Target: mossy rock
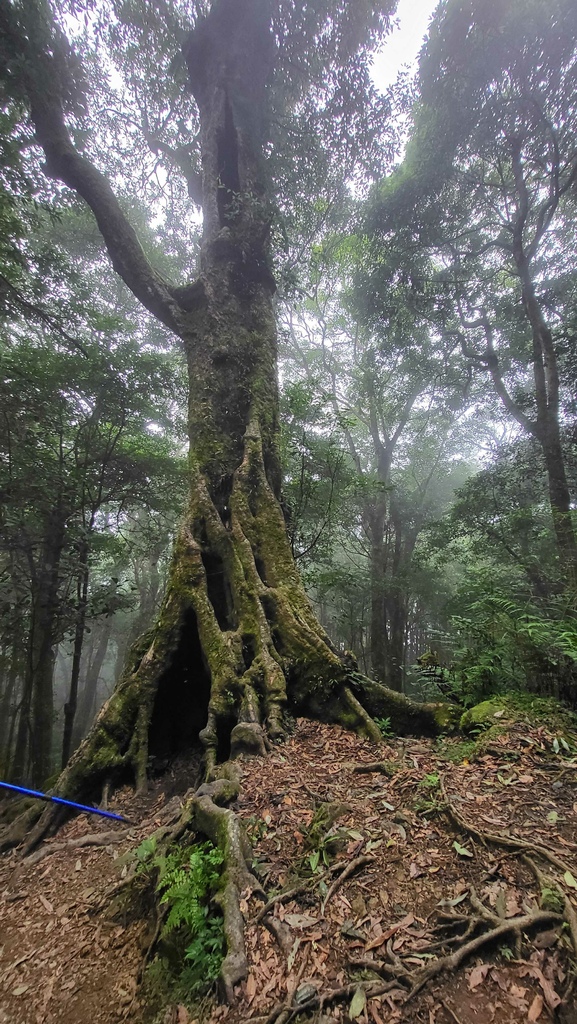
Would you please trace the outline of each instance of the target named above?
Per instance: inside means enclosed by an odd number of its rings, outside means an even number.
[[[510,721],[515,719],[515,715],[511,715],[506,702],[506,698],[500,697],[495,697],[488,700],[484,701],[464,712],[460,720],[460,730],[466,733],[478,729],[487,729],[504,719]]]
[[[512,723],[521,722],[536,726],[545,724],[550,728],[562,731],[575,726],[572,715],[555,698],[544,698],[525,693],[510,693],[495,696],[474,706],[461,716],[460,727],[462,732],[482,731]]]

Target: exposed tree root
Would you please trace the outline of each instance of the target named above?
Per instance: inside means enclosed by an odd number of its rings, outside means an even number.
[[[577,914],[571,901],[566,894],[564,897],[564,902],[565,918],[569,927],[575,957],[577,958]]]
[[[352,769],[353,773],[358,774],[365,774],[376,773],[383,774],[390,778],[392,778],[396,773],[397,769],[388,762],[371,762],[373,763],[355,765]]]
[[[293,946],[293,935],[288,925],[277,918],[269,914],[262,919],[265,926],[273,936],[284,955],[288,958]]]
[[[208,777],[219,760],[244,754],[263,755],[273,742],[285,736],[285,711],[337,723],[380,742],[381,734],[373,718],[388,717],[395,732],[434,734],[455,722],[456,709],[444,704],[419,704],[361,675],[341,658],[315,616],[294,565],[281,508],[266,473],[260,424],[254,419],[245,431],[243,460],[232,476],[226,511],[212,499],[206,477],[192,464],[191,503],[176,540],[166,593],[155,627],[132,647],[125,671],[85,740],[73,755],[56,784],[55,793],[69,800],[97,800],[119,781],[129,779],[142,791],[146,788],[148,760],[160,738],[177,734],[179,744],[202,743]],[[25,842],[26,854],[62,823],[66,813],[53,804],[42,810],[33,807],[0,834],[0,850]],[[178,690],[183,721],[175,724],[172,700]]]
[[[360,856],[351,861],[337,877],[328,890],[324,900],[321,905],[321,913],[324,913],[326,908],[332,897],[345,880],[358,870],[362,866],[375,862],[376,858],[370,854]]]
[[[577,914],[574,906],[569,897],[559,883],[558,879],[553,879],[543,873],[536,863],[527,855],[523,855],[522,859],[532,871],[542,891],[548,888],[558,892],[559,898],[564,902],[565,919],[568,925],[575,957],[577,958]]]
[[[465,960],[487,944],[492,943],[505,936],[513,934],[521,939],[524,932],[546,924],[563,922],[563,916],[552,912],[544,911],[537,912],[505,920],[499,919],[499,924],[494,924],[489,930],[470,940],[452,953],[435,961],[420,971],[411,976],[412,986],[406,1001],[411,999],[433,978],[444,972],[457,970]],[[483,916],[478,919],[479,923],[487,921],[487,917]]]
[[[234,985],[247,977],[247,963],[244,938],[244,921],[240,908],[240,899],[254,893],[263,893],[260,884],[249,868],[252,852],[239,818],[228,806],[237,797],[239,790],[238,776],[232,764],[223,764],[219,770],[219,777],[201,785],[195,792],[187,794],[179,817],[174,825],[161,827],[153,834],[157,840],[157,852],[165,852],[174,845],[182,843],[190,833],[206,836],[222,852],[224,865],[221,877],[221,885],[214,899],[222,911],[226,950],[226,954],[222,963],[219,980],[222,998],[227,1002],[234,1001]],[[136,861],[135,868],[128,876],[107,893],[107,902],[124,893],[130,892],[137,870]],[[153,951],[161,931],[162,917],[159,913],[155,930],[142,969]]]
[[[456,809],[449,799],[442,778],[440,784],[445,811],[457,826],[484,844],[491,844],[503,847],[518,853],[523,852],[532,853],[541,857],[563,872],[571,872],[571,867],[553,852],[542,846],[522,839],[484,831],[469,823]]]
[[[52,843],[43,847],[27,857],[23,863],[27,866],[31,866],[37,863],[46,857],[64,850],[88,847],[106,846],[123,841],[129,835],[128,831],[124,830],[122,831],[106,832],[86,835],[60,843]]]
[[[181,840],[188,831],[199,833],[209,838],[213,845],[221,850],[224,860],[221,885],[215,899],[223,914],[223,925],[227,951],[221,967],[219,979],[222,997],[228,1002],[234,1001],[234,985],[247,977],[247,963],[244,938],[244,921],[240,908],[240,898],[255,892],[262,892],[260,884],[249,868],[252,853],[239,819],[227,805],[235,799],[239,791],[238,776],[231,765],[222,765],[220,777],[202,785],[191,798],[186,801],[179,819],[175,826],[164,834],[162,845],[165,849]]]
[[[454,972],[469,958],[485,946],[512,934],[521,942],[524,932],[552,923],[562,924],[564,919],[562,914],[541,910],[504,920],[487,909],[472,893],[471,902],[475,915],[454,915],[454,923],[461,925],[466,922],[467,926],[463,935],[448,939],[445,944],[459,945],[454,951],[433,961],[423,968],[417,970],[409,969],[403,962],[402,958],[393,953],[392,946],[387,945],[387,953],[390,963],[366,958],[349,960],[351,966],[387,976],[406,989],[405,1003],[412,999],[434,978],[443,973]],[[419,952],[430,953],[444,943],[434,943]],[[480,928],[486,929],[471,939],[471,934]],[[453,915],[442,915],[450,921]]]
[[[367,999],[373,998],[399,987],[397,983],[394,981],[382,983],[363,983],[355,982],[330,991],[315,995],[305,1002],[296,1005],[284,1003],[278,1004],[267,1017],[265,1024],[287,1024],[298,1015],[311,1011],[317,1010],[321,1011],[326,1007],[338,1002],[342,1002],[352,999],[357,989],[362,988],[365,992]]]

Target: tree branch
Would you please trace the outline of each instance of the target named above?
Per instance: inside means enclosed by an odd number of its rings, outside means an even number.
[[[0,30],[7,40],[19,64],[20,83],[28,100],[30,116],[36,132],[36,139],[47,157],[43,168],[46,174],[61,181],[80,196],[92,210],[115,270],[144,307],[171,330],[179,334],[179,305],[169,285],[148,261],[134,229],[123,211],[106,177],[84,156],[76,150],[65,122],[61,75],[62,47],[54,31],[53,38],[44,38],[41,46],[33,45],[41,30],[46,37],[46,31],[33,21],[34,15],[32,11],[24,15],[31,25],[19,26],[14,10],[7,0],[0,0]]]
[[[82,343],[67,332],[55,316],[27,299],[4,275],[0,273],[0,294],[5,293],[8,305],[12,305],[19,311],[38,321],[46,327],[56,332],[72,347],[81,352],[84,356],[88,358],[88,351]]]

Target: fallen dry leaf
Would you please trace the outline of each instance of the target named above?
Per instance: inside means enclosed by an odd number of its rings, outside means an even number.
[[[560,996],[558,995],[550,981],[546,978],[541,970],[534,965],[528,965],[519,971],[519,976],[523,977],[530,976],[537,980],[542,990],[547,1005],[551,1010],[555,1010],[561,1002]]]
[[[544,1004],[543,997],[538,993],[534,998],[529,1009],[527,1018],[529,1022],[536,1022],[539,1018],[542,1012]]]
[[[484,963],[476,966],[471,972],[468,978],[469,989],[473,990],[484,982],[484,981],[493,965]]]
[[[52,914],[54,911],[53,905],[40,893],[38,897],[44,908],[48,913]]]
[[[410,863],[409,875],[412,880],[426,874],[426,871],[415,862],[414,861]]]
[[[256,994],[257,990],[257,985],[256,980],[254,974],[250,973],[248,977],[246,983],[246,995],[247,1001],[250,1005]]]
[[[319,920],[318,918],[313,918],[307,915],[299,914],[286,914],[284,919],[292,928],[308,928],[318,924]]]

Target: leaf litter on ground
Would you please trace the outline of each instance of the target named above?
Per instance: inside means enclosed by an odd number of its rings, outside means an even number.
[[[200,1014],[178,1003],[166,1020],[237,1024],[265,1022],[272,1009],[308,986],[320,995],[351,988],[348,999],[328,1004],[323,1012],[326,1022],[357,1020],[379,1024],[449,1024],[545,1022],[550,1011],[564,1024],[577,1020],[576,1005],[558,1008],[571,968],[564,930],[550,929],[545,945],[527,939],[520,950],[506,944],[484,948],[458,971],[441,974],[404,1006],[406,991],[400,984],[373,998],[366,983],[377,980],[383,962],[418,970],[452,949],[442,945],[441,915],[468,917],[475,892],[494,916],[508,921],[536,906],[540,893],[534,876],[514,853],[476,843],[441,812],[434,781],[442,774],[449,797],[463,818],[479,828],[559,847],[571,868],[562,876],[569,899],[577,888],[577,772],[553,788],[564,765],[531,730],[508,731],[502,758],[491,752],[465,763],[451,761],[433,742],[390,738],[378,748],[339,728],[299,719],[294,735],[266,758],[242,762],[243,787],[236,810],[244,822],[268,893],[303,885],[296,897],[275,903],[272,914],[287,932],[286,953],[263,922],[255,922],[261,904],[253,894],[243,899],[249,976],[236,988],[237,1004],[225,1008],[213,999],[204,1002]],[[116,875],[114,861],[153,832],[171,795],[160,778],[144,801],[125,789],[114,796],[113,807],[141,824],[121,842],[102,848],[59,850],[44,860],[41,873],[8,857],[0,863],[0,1003],[12,1024],[113,1024],[126,1020],[147,1024],[146,1008],[133,992],[149,930],[147,922],[135,920],[121,927],[94,910]],[[318,808],[337,804],[345,809],[324,834],[312,832]],[[55,839],[60,844],[94,830],[94,825],[79,817],[68,823]],[[368,862],[332,889],[352,861],[366,854]],[[378,763],[387,764],[388,772],[356,770]],[[517,756],[514,773],[505,758],[514,750]],[[298,1020],[314,1020],[314,1012],[299,1015]]]

